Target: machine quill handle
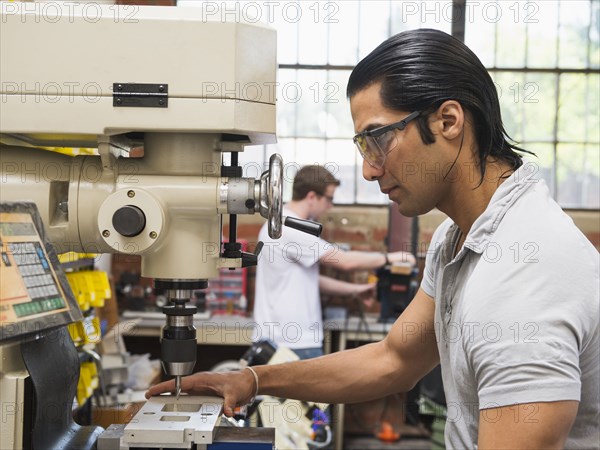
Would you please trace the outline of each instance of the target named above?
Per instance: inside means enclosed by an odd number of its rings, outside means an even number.
[[[280,239],[282,231],[283,189],[283,162],[282,157],[278,154],[273,154],[270,158],[269,167],[268,197],[268,234],[272,239]]]
[[[321,223],[316,222],[308,220],[300,219],[287,216],[284,219],[284,225],[291,228],[319,237],[321,234],[323,227]]]

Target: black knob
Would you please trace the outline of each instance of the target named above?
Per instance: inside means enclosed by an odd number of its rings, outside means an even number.
[[[323,226],[319,223],[314,221],[307,220],[295,218],[287,216],[284,220],[284,225],[288,227],[293,228],[306,233],[319,237],[322,231]]]
[[[141,209],[132,205],[127,205],[118,209],[113,215],[112,222],[113,226],[118,233],[126,237],[133,237],[139,235],[144,230],[146,223],[145,215]]]

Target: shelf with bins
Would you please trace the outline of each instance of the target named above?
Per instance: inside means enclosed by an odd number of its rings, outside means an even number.
[[[72,291],[83,314],[83,320],[68,325],[68,330],[75,345],[78,349],[81,361],[80,368],[80,376],[77,391],[77,401],[80,407],[85,404],[99,384],[95,357],[95,352],[90,351],[89,347],[99,343],[101,339],[101,326],[99,318],[94,309],[103,307],[106,299],[110,298],[112,294],[108,277],[104,271],[94,270],[94,263],[96,255],[86,254],[78,254],[70,252],[58,256]]]

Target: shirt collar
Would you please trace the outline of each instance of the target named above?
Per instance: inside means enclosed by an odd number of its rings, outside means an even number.
[[[528,163],[525,163],[514,172],[497,188],[484,212],[476,219],[471,228],[464,243],[464,247],[468,248],[477,253],[482,253],[485,249],[502,220],[505,215],[510,208],[522,195],[538,183],[544,183],[544,181],[537,178],[532,165]],[[454,229],[454,235],[450,234],[457,225],[453,225],[449,231],[447,237],[454,237],[458,235]]]
[[[285,216],[289,216],[295,218],[299,218],[299,216],[285,204],[284,203],[282,210],[282,215]]]

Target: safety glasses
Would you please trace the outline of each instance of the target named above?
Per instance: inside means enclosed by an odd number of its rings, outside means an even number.
[[[420,115],[420,111],[414,111],[403,119],[397,122],[371,130],[366,130],[353,136],[353,140],[365,161],[374,168],[381,169],[385,162],[387,155],[393,147],[391,144],[394,139],[394,130],[404,130],[410,121],[414,120]]]

